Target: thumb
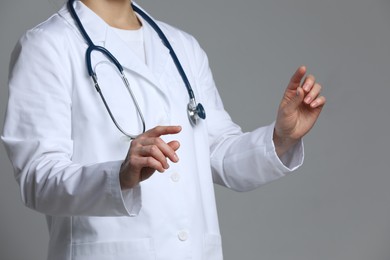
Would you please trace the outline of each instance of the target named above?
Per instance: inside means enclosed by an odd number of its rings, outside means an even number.
[[[302,104],[304,97],[304,91],[301,86],[296,89],[296,94],[291,98],[289,103],[287,105],[286,109],[291,112],[297,108]]]

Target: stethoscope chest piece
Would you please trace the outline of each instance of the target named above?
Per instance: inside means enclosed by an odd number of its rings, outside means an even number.
[[[205,119],[206,117],[205,109],[201,103],[196,104],[196,103],[195,99],[191,99],[189,103],[188,102],[187,111],[188,117],[191,124],[192,125],[194,126],[198,124],[199,119]]]

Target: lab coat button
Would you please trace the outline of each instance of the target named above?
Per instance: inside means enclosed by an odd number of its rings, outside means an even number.
[[[180,231],[178,234],[178,237],[180,241],[186,241],[188,238],[188,232],[183,230],[184,231]]]
[[[180,174],[176,172],[171,175],[171,180],[174,182],[178,182],[180,179]]]

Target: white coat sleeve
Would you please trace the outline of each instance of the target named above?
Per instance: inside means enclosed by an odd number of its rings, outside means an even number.
[[[232,189],[239,191],[247,191],[258,187],[263,184],[277,179],[295,170],[302,164],[304,155],[302,140],[285,154],[281,159],[277,156],[272,138],[273,138],[274,123],[268,126],[261,127],[251,132],[243,133],[240,127],[233,122],[228,114],[224,109],[222,102],[214,82],[206,54],[199,48],[198,61],[200,65],[198,77],[198,84],[204,104],[207,116],[206,120],[209,137],[211,160],[211,164],[214,182]]]
[[[73,145],[72,138],[72,92],[70,68],[71,64],[66,55],[67,49],[66,43],[57,35],[51,35],[38,28],[28,32],[21,38],[14,51],[11,58],[9,81],[9,99],[2,139],[14,168],[15,177],[20,187],[22,199],[26,206],[48,215],[72,216],[77,215],[100,216],[127,216],[136,215],[141,208],[140,187],[121,192],[119,181],[119,172],[121,161],[106,162],[87,165],[83,165],[72,162]]]

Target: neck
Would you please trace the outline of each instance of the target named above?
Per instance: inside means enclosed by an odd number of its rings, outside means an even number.
[[[132,30],[138,29],[142,26],[136,15],[130,4],[131,4],[131,0],[81,0],[83,3],[99,16],[108,24],[113,27],[121,29]]]

